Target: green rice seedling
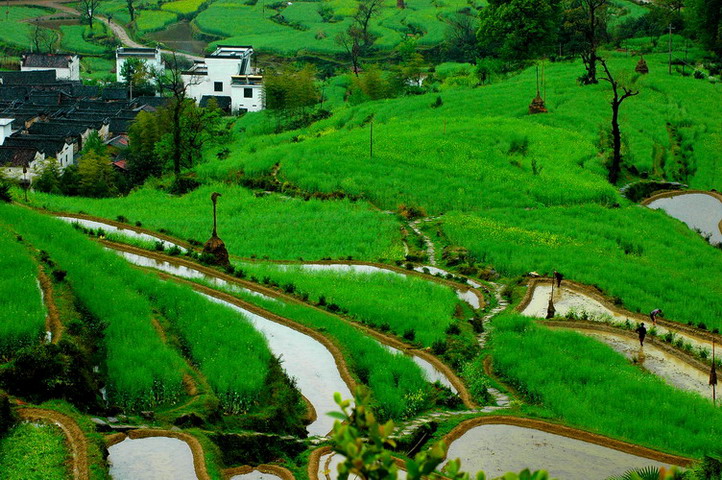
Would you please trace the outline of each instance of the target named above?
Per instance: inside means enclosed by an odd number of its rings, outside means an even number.
[[[711,398],[702,398],[699,394],[676,389],[657,377],[631,364],[622,356],[604,344],[575,332],[554,330],[539,326],[529,319],[518,315],[505,315],[495,319],[490,346],[496,372],[531,402],[541,404],[559,418],[574,426],[637,444],[698,458],[706,454],[720,455],[722,446],[718,440],[722,434],[722,410],[712,405]]]
[[[339,345],[350,368],[360,382],[368,386],[374,395],[376,413],[382,418],[402,419],[413,416],[430,405],[431,389],[420,368],[409,358],[399,353],[393,353],[377,341],[359,332],[359,330],[331,315],[309,307],[276,299],[268,299],[243,291],[221,287],[215,284],[208,286],[225,291],[247,302],[263,308],[275,314],[323,332]]]
[[[722,267],[722,251],[712,248],[684,225],[659,212],[633,206],[615,209],[609,209],[594,205],[573,207],[559,207],[530,210],[492,209],[479,216],[452,212],[444,217],[443,230],[453,244],[465,245],[476,258],[485,263],[491,264],[504,275],[513,276],[533,271],[550,274],[556,270],[577,281],[598,286],[609,296],[622,298],[627,309],[645,313],[659,307],[661,301],[667,318],[683,323],[701,321],[712,328],[722,327],[722,286],[717,279]]]
[[[300,257],[311,259],[348,257],[359,258],[396,258],[402,255],[401,235],[395,220],[362,204],[344,200],[331,202],[317,200],[283,199],[276,196],[256,197],[247,189],[217,184],[202,187],[182,197],[177,197],[149,188],[142,189],[126,197],[97,200],[49,195],[37,193],[31,195],[33,203],[46,206],[51,209],[72,212],[82,211],[110,219],[123,215],[133,222],[140,221],[144,227],[158,231],[162,229],[181,239],[193,239],[203,243],[210,237],[212,226],[210,195],[214,191],[223,195],[219,202],[218,215],[218,233],[225,242],[230,253],[234,255],[294,259]]]
[[[19,349],[40,342],[44,335],[46,313],[38,280],[38,267],[32,258],[28,247],[18,241],[15,235],[3,225],[0,225],[0,273],[0,319],[0,356],[6,358],[11,357]]]
[[[159,404],[177,401],[182,392],[181,377],[182,358],[162,342],[151,323],[152,307],[147,298],[127,287],[128,266],[121,259],[97,246],[71,226],[57,220],[24,209],[0,204],[0,217],[36,248],[47,252],[52,260],[67,273],[66,281],[71,285],[77,297],[89,312],[105,325],[102,340],[106,354],[104,368],[107,372],[109,397],[111,402],[130,409],[147,409]]]
[[[459,301],[454,291],[449,287],[419,278],[390,272],[379,271],[373,272],[316,269],[299,265],[283,265],[260,263],[239,263],[239,267],[248,274],[261,278],[268,278],[281,285],[293,285],[295,289],[309,293],[309,301],[318,303],[322,296],[326,305],[335,305],[348,311],[350,316],[378,330],[383,325],[388,325],[390,331],[400,337],[407,331],[413,329],[415,333],[415,340],[424,346],[431,346],[434,342],[445,338],[445,330],[452,323],[454,310]]]
[[[3,472],[3,479],[10,480],[25,480],[35,478],[41,478],[49,480],[65,480],[72,477],[67,466],[71,456],[67,446],[65,436],[61,430],[55,425],[31,423],[20,423],[5,436],[0,439],[0,472]]]

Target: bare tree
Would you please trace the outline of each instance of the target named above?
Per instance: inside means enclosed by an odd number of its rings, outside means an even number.
[[[363,40],[362,47],[367,48],[373,44],[374,39],[373,36],[369,30],[371,19],[379,14],[383,8],[384,4],[383,0],[358,0],[357,10],[353,18],[353,22],[360,31],[361,39]]]
[[[613,92],[613,97],[611,101],[612,113],[612,131],[613,153],[611,165],[609,167],[609,182],[615,185],[620,175],[622,162],[621,145],[621,135],[619,123],[619,110],[622,103],[628,98],[638,95],[640,91],[635,91],[626,86],[621,84],[618,79],[614,78],[609,69],[605,60],[600,57],[599,62],[602,66],[606,75],[603,79],[611,84]]]
[[[132,23],[135,19],[135,11],[134,0],[126,0],[127,7],[128,13],[129,11],[130,20]]]
[[[361,39],[360,32],[353,24],[345,31],[339,32],[335,38],[336,44],[342,47],[350,57],[354,74],[358,77],[359,73],[359,62],[361,51]]]
[[[581,57],[587,72],[583,79],[583,84],[594,84],[598,83],[597,76],[597,50],[599,46],[603,32],[606,30],[606,13],[608,5],[608,0],[581,0],[581,6],[586,17],[581,26],[585,39],[585,47],[581,53]]]
[[[50,29],[42,28],[36,20],[34,25],[33,36],[33,43],[34,51],[38,53],[53,53],[56,39],[54,32]]]
[[[90,28],[92,29],[97,7],[100,5],[100,0],[81,0],[81,5],[83,9],[82,14],[87,16]]]

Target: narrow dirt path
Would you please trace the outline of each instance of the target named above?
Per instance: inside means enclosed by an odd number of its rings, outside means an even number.
[[[90,478],[88,455],[88,444],[85,435],[78,425],[71,417],[56,411],[37,408],[19,408],[17,411],[21,419],[29,421],[38,421],[51,423],[58,426],[62,430],[66,437],[71,454],[70,465],[74,480],[86,480]]]
[[[38,266],[38,282],[40,286],[43,300],[47,311],[46,322],[46,331],[51,333],[51,343],[58,343],[62,337],[63,329],[54,295],[52,283],[42,266]]]
[[[78,10],[65,4],[74,2],[72,0],[9,0],[9,5],[39,6],[52,8],[75,17],[79,17],[80,13]],[[125,47],[136,48],[148,48],[148,46],[133,40],[126,30],[125,27],[111,20],[104,16],[95,14],[94,19],[101,22],[110,28],[113,33]],[[175,54],[191,61],[204,61],[203,57],[193,55],[182,52],[174,52],[170,50],[161,50],[161,53],[171,55]]]

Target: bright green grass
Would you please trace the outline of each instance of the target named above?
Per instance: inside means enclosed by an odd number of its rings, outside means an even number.
[[[0,226],[0,249],[3,253],[0,257],[0,272],[4,272],[0,279],[0,333],[0,356],[8,358],[19,349],[39,342],[44,335],[45,325],[45,310],[37,281],[38,269],[36,264],[31,257],[28,247],[17,241],[15,235],[1,223]]]
[[[66,463],[71,457],[65,442],[65,436],[59,428],[51,425],[27,423],[20,423],[8,433],[8,435],[0,439],[0,471],[4,480],[64,480],[72,478]]]
[[[0,217],[37,249],[47,252],[58,268],[67,271],[66,280],[89,313],[101,321],[105,326],[102,342],[106,353],[104,368],[107,372],[109,397],[115,404],[134,409],[147,409],[159,404],[175,402],[180,396],[182,391],[181,379],[182,358],[162,342],[151,322],[152,306],[147,298],[127,286],[128,266],[123,260],[97,246],[70,225],[53,218],[47,217],[23,208],[0,205]]]
[[[218,218],[218,232],[232,254],[248,257],[254,255],[260,258],[266,256],[276,259],[315,259],[348,257],[373,259],[384,258],[400,258],[403,254],[398,226],[394,218],[371,209],[364,204],[345,201],[329,202],[313,200],[285,199],[278,196],[256,197],[244,188],[219,185],[205,186],[181,198],[148,188],[140,190],[124,198],[94,200],[37,194],[31,196],[34,204],[54,210],[77,212],[81,211],[112,219],[122,214],[132,222],[141,221],[143,226],[155,230],[164,229],[180,239],[194,239],[203,243],[211,236],[212,224],[211,192],[220,192],[223,196],[219,199]]]
[[[110,72],[115,68],[115,61],[103,58],[85,56],[81,58],[81,77],[99,80],[104,80],[115,81],[115,74]]]
[[[722,454],[722,410],[714,407],[709,399],[704,399],[695,393],[678,390],[656,377],[631,364],[609,347],[575,332],[557,331],[535,325],[531,320],[517,315],[496,317],[490,344],[496,372],[531,402],[541,404],[569,424],[634,443],[698,458],[706,454]]]
[[[187,15],[196,11],[204,4],[209,3],[209,0],[178,0],[163,4],[161,8],[168,11],[183,15]]]
[[[609,295],[621,298],[628,308],[645,313],[661,307],[668,318],[684,323],[705,324],[709,329],[722,328],[722,285],[719,281],[719,273],[722,269],[722,251],[712,248],[697,234],[682,223],[667,216],[663,212],[650,210],[640,206],[628,206],[618,209],[607,209],[599,206],[589,205],[576,207],[523,210],[497,209],[476,216],[454,212],[443,217],[443,229],[452,244],[467,246],[472,254],[483,262],[491,264],[504,275],[518,275],[533,271],[550,274],[555,270],[563,272],[567,277],[584,283],[598,285]]]
[[[177,20],[177,16],[175,13],[167,11],[143,10],[136,15],[136,28],[142,33],[146,33],[160,30],[173,23]]]
[[[89,31],[89,27],[85,25],[60,25],[62,35],[61,42],[61,46],[65,51],[86,54],[102,54],[108,51],[106,47],[90,41],[86,40],[85,36]],[[104,30],[104,24],[97,22],[94,25],[96,31],[101,34]]]
[[[228,178],[235,169],[252,174],[266,172],[280,161],[282,177],[308,190],[360,192],[384,208],[394,209],[399,203],[413,202],[432,213],[452,209],[476,209],[494,206],[535,206],[594,202],[606,204],[616,196],[606,180],[597,146],[601,130],[610,128],[609,87],[604,81],[595,86],[581,87],[575,83],[583,68],[579,62],[546,65],[546,98],[550,114],[529,116],[526,109],[535,92],[535,70],[529,69],[501,83],[474,89],[457,88],[442,92],[443,107],[431,108],[439,93],[379,101],[337,111],[334,116],[303,131],[277,135],[241,135],[229,159],[197,167],[200,174],[216,178]],[[680,179],[699,189],[722,188],[716,151],[722,143],[722,124],[718,123],[715,108],[722,100],[722,91],[706,81],[666,75],[662,56],[652,55],[646,57],[652,72],[636,81],[641,94],[624,103],[621,114],[622,132],[628,146],[626,161],[654,178],[653,155],[655,149],[672,150],[667,123],[677,127],[684,142],[694,146],[691,156],[696,175]],[[613,53],[610,67],[621,76],[632,72],[637,59]],[[368,126],[360,126],[374,114],[374,161],[368,159]],[[509,154],[512,141],[529,140],[527,155]],[[542,173],[533,175],[531,162],[534,158]]]
[[[275,299],[271,300],[244,291],[226,290],[231,294],[280,316],[290,319],[322,332],[336,342],[340,347],[351,371],[361,383],[367,385],[371,390],[376,403],[375,412],[382,418],[404,419],[415,415],[421,410],[429,406],[430,388],[420,368],[410,359],[402,354],[393,354],[374,339],[363,334],[357,329],[330,314],[302,305]],[[214,288],[224,290],[222,286],[210,285]]]
[[[17,47],[30,48],[32,43],[33,25],[23,20],[26,20],[55,13],[52,9],[36,7],[14,6],[6,7],[4,4],[0,13],[0,43],[5,43]]]
[[[261,264],[243,263],[238,265],[247,275],[256,277],[260,281],[267,277],[283,286],[291,283],[301,292],[310,292],[309,300],[316,302],[322,295],[325,300],[349,311],[349,315],[362,322],[377,329],[385,327],[400,337],[408,331],[415,331],[415,341],[429,348],[436,341],[442,341],[445,337],[445,330],[453,321],[454,308],[459,302],[455,293],[451,288],[419,278],[388,272],[371,273],[324,270],[311,270],[298,265],[281,266],[272,264]]]

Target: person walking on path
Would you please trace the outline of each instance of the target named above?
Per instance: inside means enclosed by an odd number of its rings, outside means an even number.
[[[647,332],[647,330],[644,323],[640,323],[642,324],[635,330],[639,337],[640,345],[642,348],[643,346],[644,340],[646,336]]]
[[[561,287],[561,282],[563,281],[564,275],[557,271],[556,272],[555,270],[553,275],[556,282],[557,289]]]
[[[652,311],[651,311],[649,315],[651,320],[653,322],[653,326],[657,324],[657,316],[662,316],[663,314],[662,310],[658,308]]]

